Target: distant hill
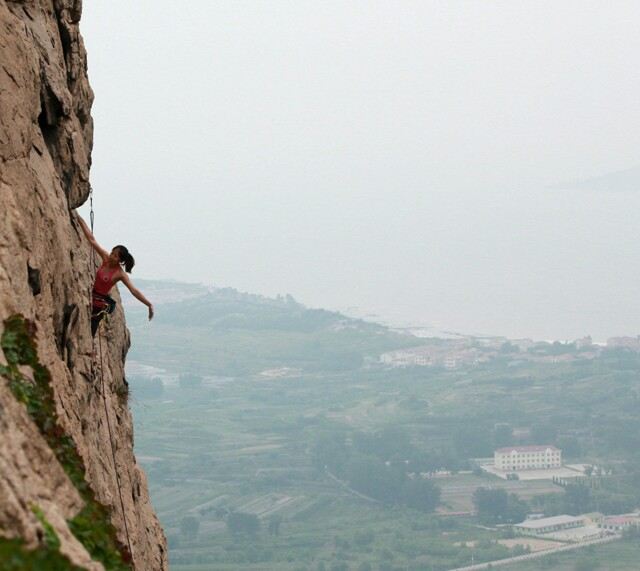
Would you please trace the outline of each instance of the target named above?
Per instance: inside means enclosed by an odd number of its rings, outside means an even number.
[[[171,281],[137,280],[137,284],[154,303],[159,310],[154,322],[178,326],[197,327],[206,327],[229,330],[234,329],[259,330],[270,329],[292,331],[316,331],[324,329],[357,329],[380,333],[388,331],[386,327],[359,319],[350,318],[339,313],[322,309],[311,309],[297,302],[290,294],[271,298],[260,295],[241,292],[233,288],[217,288]],[[147,312],[124,288],[123,301],[129,312]]]
[[[360,368],[369,359],[376,359],[380,353],[395,349],[420,344],[419,338],[392,331],[381,325],[347,317],[337,312],[308,308],[289,295],[273,298],[241,292],[232,288],[211,288],[206,286],[173,282],[138,280],[137,284],[156,305],[156,316],[151,324],[146,323],[146,309],[123,291],[123,302],[127,308],[127,319],[133,335],[131,358],[155,364],[171,370],[177,362],[198,362],[202,373],[233,375],[253,374],[280,367],[287,367],[306,371],[351,370]]]
[[[184,300],[202,296],[207,294],[213,288],[200,284],[195,284],[179,282],[172,280],[155,280],[135,279],[135,284],[157,305],[183,301]],[[130,295],[127,289],[121,287],[120,291],[122,295],[123,304],[128,308],[136,308],[140,305],[138,301]]]

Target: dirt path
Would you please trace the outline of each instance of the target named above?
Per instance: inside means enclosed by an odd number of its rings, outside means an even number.
[[[328,470],[325,470],[326,474],[334,481],[337,483],[344,489],[350,493],[366,501],[371,502],[377,504],[382,504],[379,500],[363,494],[357,491],[350,487],[347,483],[343,481],[338,478]]]

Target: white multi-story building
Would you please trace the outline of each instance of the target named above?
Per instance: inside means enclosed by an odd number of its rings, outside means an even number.
[[[544,445],[540,446],[514,446],[497,449],[494,453],[494,467],[503,471],[515,472],[523,470],[560,468],[562,465],[562,453],[560,449],[550,445]]]

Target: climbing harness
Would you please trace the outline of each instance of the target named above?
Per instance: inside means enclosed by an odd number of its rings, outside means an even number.
[[[92,336],[94,338],[99,328],[100,322],[104,319],[109,320],[109,316],[115,311],[116,301],[108,295],[101,295],[92,290],[91,326]],[[102,307],[98,308],[94,305],[96,300],[102,302]]]
[[[92,297],[106,304],[95,316],[107,316],[111,314],[115,311],[116,303],[114,299],[107,295],[102,295],[92,291]]]
[[[103,372],[102,340],[98,333],[98,341],[100,362],[100,391],[102,394],[108,431],[109,439],[120,503],[127,541],[131,564],[135,567],[133,561],[133,552],[126,517],[119,474],[117,466],[108,406],[106,396]],[[89,194],[90,206],[90,226],[93,235],[94,227],[93,190],[91,189]],[[95,270],[95,251],[91,247],[90,265],[91,275]],[[107,308],[102,309],[100,313],[111,314],[115,308],[115,301],[113,305],[108,304]],[[95,379],[94,359],[92,357],[92,379]],[[93,309],[93,290],[90,296],[90,305],[92,311]],[[95,336],[92,341],[95,349]],[[99,330],[100,323],[98,323],[98,329],[97,334]]]

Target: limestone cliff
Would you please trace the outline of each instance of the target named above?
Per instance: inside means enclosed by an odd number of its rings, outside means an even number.
[[[92,376],[92,341],[89,323],[89,295],[94,268],[90,267],[89,248],[70,211],[88,200],[93,126],[90,113],[93,97],[88,81],[85,49],[79,31],[81,0],[0,0],[0,331],[3,349],[0,353],[0,568],[6,569],[8,556],[64,561],[60,568],[162,570],[167,568],[166,541],[149,501],[145,477],[134,458],[132,420],[128,409],[124,361],[130,341],[121,308],[101,328],[103,394],[99,373]],[[107,422],[107,413],[113,430],[114,464]],[[121,482],[123,513],[117,486],[116,471]]]

